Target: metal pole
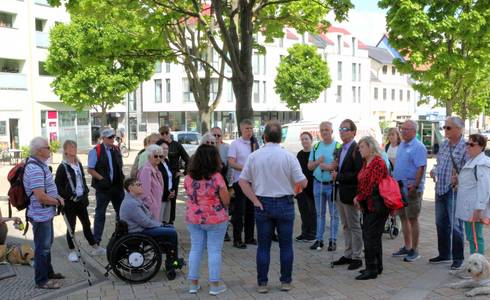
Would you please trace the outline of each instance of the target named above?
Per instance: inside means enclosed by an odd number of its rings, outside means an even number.
[[[126,129],[127,146],[128,150],[130,150],[130,126],[129,105],[129,98],[128,96],[127,103],[127,131]]]

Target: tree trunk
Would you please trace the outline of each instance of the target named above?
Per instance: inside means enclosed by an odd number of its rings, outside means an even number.
[[[107,107],[105,106],[101,106],[101,124],[102,126],[100,127],[106,127],[108,124],[107,111]]]
[[[451,101],[447,101],[446,104],[446,116],[451,116],[453,111],[452,107],[452,103]]]
[[[211,116],[212,112],[211,112],[207,109],[205,110],[199,109],[199,116],[201,131],[202,134],[209,132],[211,124]]]
[[[252,120],[253,116],[252,101],[253,79],[253,73],[248,71],[248,75],[245,75],[243,79],[239,79],[235,77],[232,78],[232,84],[234,93],[236,100],[236,115],[237,127],[242,120],[247,119]]]

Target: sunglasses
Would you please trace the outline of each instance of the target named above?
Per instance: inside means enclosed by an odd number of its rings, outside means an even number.
[[[138,182],[137,182],[132,185],[134,186],[141,187],[142,185],[142,183]]]
[[[110,135],[112,136],[106,137],[106,138],[110,139],[114,139],[115,137],[115,135]]]
[[[470,147],[474,147],[478,145],[477,143],[471,142],[466,142],[465,145]]]
[[[207,141],[206,144],[209,145],[215,145],[215,142],[209,141]]]
[[[341,132],[346,132],[351,131],[351,128],[344,127],[340,127],[339,130]]]
[[[44,147],[40,148],[43,149],[50,150],[51,149],[50,146],[46,146],[48,147]]]
[[[167,135],[170,133],[168,132],[162,132],[159,134],[163,135]]]
[[[163,159],[164,157],[164,155],[156,155],[152,156],[156,159],[158,158]]]
[[[217,134],[213,134],[214,137],[218,138],[222,136],[222,135]]]
[[[450,126],[443,126],[443,129],[449,131],[453,128]]]

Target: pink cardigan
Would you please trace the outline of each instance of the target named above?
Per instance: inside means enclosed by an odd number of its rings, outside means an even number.
[[[154,219],[161,222],[161,214],[160,212],[162,203],[163,189],[163,179],[161,173],[157,168],[153,167],[148,160],[143,167],[139,170],[138,174],[138,178],[142,185],[143,190],[144,194],[143,202],[150,211]]]

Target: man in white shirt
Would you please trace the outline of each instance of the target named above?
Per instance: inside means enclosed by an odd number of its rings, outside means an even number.
[[[295,213],[293,195],[307,186],[307,180],[297,159],[279,145],[281,141],[281,124],[276,121],[271,121],[266,125],[264,133],[265,146],[249,155],[240,177],[239,184],[243,192],[252,202],[255,208],[255,216],[258,242],[257,255],[257,276],[259,293],[267,293],[268,272],[270,261],[270,250],[273,232],[277,227],[280,251],[280,261],[281,265],[280,272],[281,290],[288,292],[291,288],[293,259],[293,252],[292,239]]]

